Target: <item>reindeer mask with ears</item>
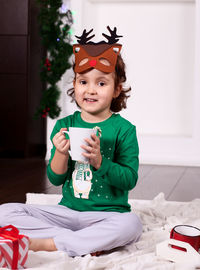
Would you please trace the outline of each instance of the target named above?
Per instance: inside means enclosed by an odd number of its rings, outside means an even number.
[[[110,36],[103,33],[102,34],[109,42],[101,41],[96,43],[89,41],[96,35],[88,36],[93,30],[93,29],[88,32],[84,30],[81,36],[75,36],[78,40],[78,44],[73,45],[73,50],[75,57],[75,72],[80,73],[84,72],[93,68],[101,71],[106,73],[110,73],[114,71],[117,59],[117,57],[120,52],[122,45],[116,44],[119,40],[118,38],[123,36],[118,36],[116,33],[117,30],[115,26],[113,32],[108,25],[107,29],[110,31]]]

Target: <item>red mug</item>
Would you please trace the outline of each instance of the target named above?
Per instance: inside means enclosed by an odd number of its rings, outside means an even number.
[[[173,239],[189,243],[194,249],[198,252],[200,248],[200,229],[197,228],[189,225],[177,225],[172,229],[170,234],[170,238]],[[187,251],[185,250],[187,249],[172,245],[172,247],[180,250]]]

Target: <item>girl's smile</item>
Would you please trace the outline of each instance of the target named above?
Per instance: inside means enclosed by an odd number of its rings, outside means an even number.
[[[84,98],[84,101],[91,103],[97,102],[99,100],[95,99],[89,98]]]

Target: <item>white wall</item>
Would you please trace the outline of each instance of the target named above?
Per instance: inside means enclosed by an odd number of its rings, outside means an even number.
[[[137,126],[140,149],[140,163],[181,165],[200,165],[200,130],[199,126],[200,120],[200,82],[197,76],[200,64],[199,53],[196,49],[199,41],[197,34],[200,29],[196,10],[199,3],[191,0],[185,1],[150,0],[142,1],[131,0],[127,1],[113,0],[72,0],[70,9],[75,12],[75,19],[74,30],[77,35],[81,34],[84,28],[89,29],[94,28],[96,42],[102,39],[101,32],[107,32],[106,25],[117,26],[119,34],[124,36],[121,40],[123,47],[122,54],[127,64],[127,72],[128,84],[132,86],[132,93],[128,103],[128,108],[121,114]],[[70,105],[67,97],[62,95],[63,112],[61,116],[72,113],[76,108]],[[62,89],[67,88],[71,73],[69,72],[64,76],[60,85]]]

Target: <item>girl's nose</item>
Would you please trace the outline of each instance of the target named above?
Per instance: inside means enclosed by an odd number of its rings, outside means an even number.
[[[96,94],[96,91],[94,86],[93,85],[89,85],[87,91],[88,94]]]

